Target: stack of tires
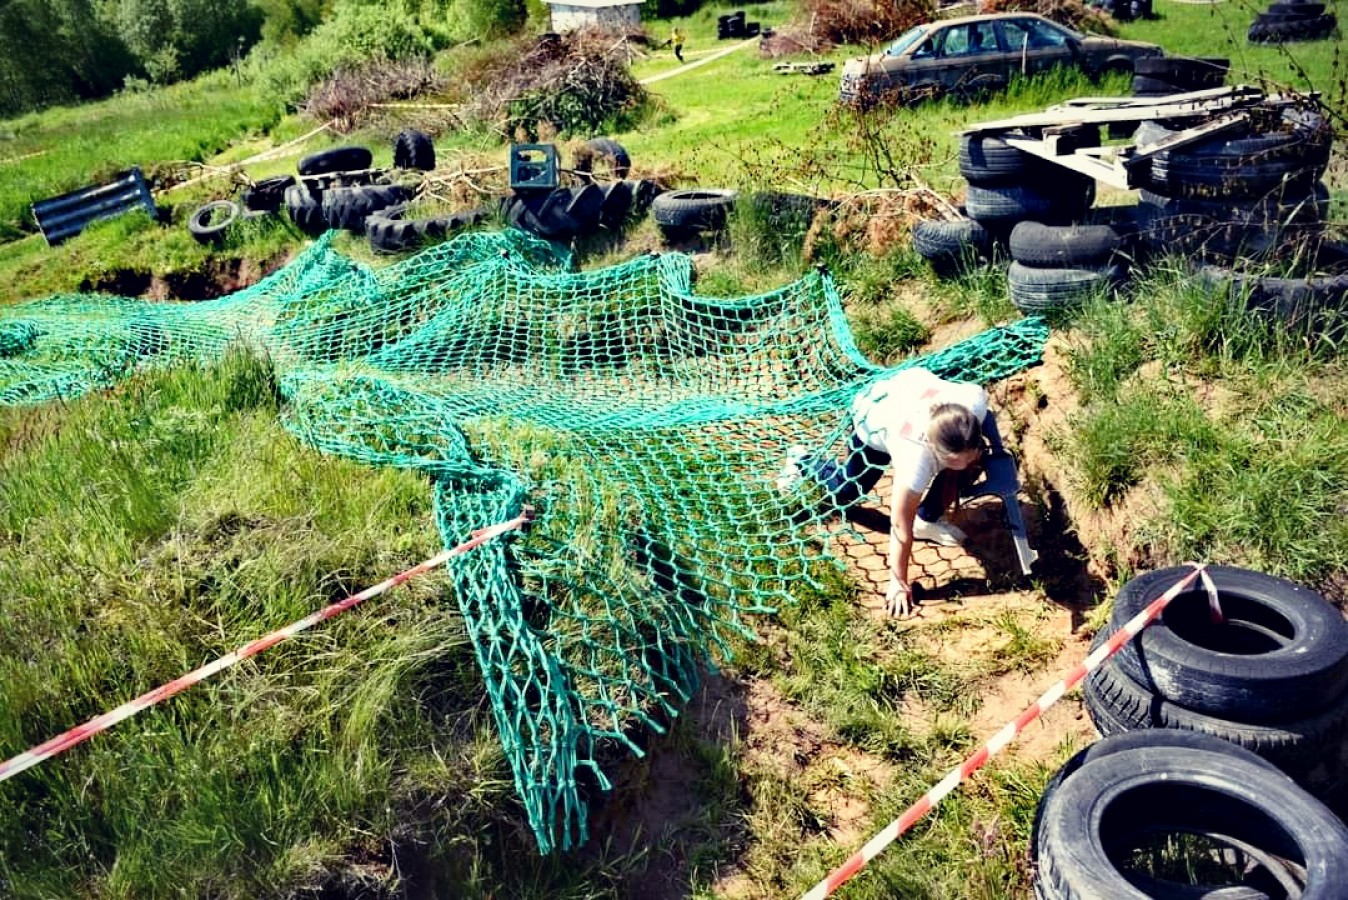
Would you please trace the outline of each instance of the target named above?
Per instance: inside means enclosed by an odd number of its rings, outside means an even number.
[[[1219,58],[1151,57],[1135,60],[1132,89],[1134,96],[1164,96],[1223,87],[1229,70],[1229,59]]]
[[[761,24],[757,22],[746,22],[746,14],[742,9],[729,14],[719,16],[717,20],[717,40],[735,39],[740,40],[760,35]]]
[[[1223,133],[1210,139],[1154,154],[1136,212],[1148,245],[1158,253],[1175,252],[1219,262],[1266,255],[1284,245],[1317,235],[1323,228],[1329,200],[1328,190],[1319,182],[1329,163],[1332,135],[1321,114],[1313,109],[1287,108],[1263,128]],[[1185,127],[1185,123],[1147,121],[1140,126],[1135,136],[1138,145],[1155,144]]]
[[[1341,613],[1314,591],[1266,574],[1232,567],[1208,566],[1219,596],[1221,623],[1215,623],[1206,592],[1197,585],[1173,599],[1159,618],[1088,677],[1085,687],[1086,706],[1097,729],[1105,736],[1143,729],[1173,729],[1206,734],[1239,745],[1272,763],[1311,793],[1335,806],[1348,800],[1348,623]],[[1189,566],[1147,572],[1125,584],[1116,598],[1108,631],[1112,633],[1189,572]],[[1096,646],[1108,636],[1103,629]]]
[[[1190,731],[1134,731],[1103,739],[1076,754],[1050,779],[1036,809],[1030,841],[1035,900],[1202,900],[1267,900],[1272,897],[1342,898],[1348,888],[1348,829],[1328,808],[1259,756],[1221,739]]]
[[[976,133],[962,136],[959,157],[960,172],[968,182],[964,209],[973,224],[949,223],[938,226],[922,223],[914,231],[914,247],[941,271],[954,267],[956,259],[978,259],[998,244],[1009,250],[1012,261],[1008,274],[1011,300],[1027,313],[1042,313],[1074,305],[1104,285],[1116,285],[1123,275],[1124,234],[1112,225],[1086,226],[1095,194],[1094,180],[1022,152],[996,134]],[[1083,147],[1099,145],[1099,128],[1084,128],[1059,139]]]
[[[659,186],[649,179],[615,181],[602,184],[591,183],[545,191],[522,191],[502,202],[505,220],[512,226],[551,240],[566,241],[599,230],[619,231],[629,219],[643,214],[660,192]]]
[[[1153,5],[1152,0],[1104,0],[1098,5],[1118,21],[1127,21],[1154,18]]]
[[[1276,43],[1324,39],[1330,37],[1335,31],[1337,26],[1336,17],[1327,11],[1323,2],[1305,2],[1280,0],[1271,4],[1265,13],[1259,14],[1248,30],[1248,40],[1257,43]]]

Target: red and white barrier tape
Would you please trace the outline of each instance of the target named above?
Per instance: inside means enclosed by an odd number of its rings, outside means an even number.
[[[470,550],[499,535],[522,527],[532,519],[532,510],[527,509],[512,520],[474,531],[470,539],[378,584],[326,607],[298,621],[254,641],[212,662],[155,689],[0,764],[0,782],[65,751],[122,721],[198,683],[244,659],[251,657],[317,624],[349,610],[360,603],[441,565],[449,559]]]
[[[964,780],[1012,742],[1020,732],[1153,621],[1167,605],[1199,577],[1208,594],[1211,609],[1220,616],[1217,589],[1202,563],[1188,563],[1195,569],[1125,624],[1062,679],[1051,687],[1014,720],[1005,726],[894,821],[871,839],[865,846],[804,895],[800,900],[821,900],[831,894],[852,877],[949,794]]]

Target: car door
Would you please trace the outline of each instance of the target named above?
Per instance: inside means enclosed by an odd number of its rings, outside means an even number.
[[[985,88],[1006,83],[1010,56],[1000,45],[994,21],[985,20],[955,24],[948,27],[938,55],[940,60],[939,79],[942,87],[947,90],[964,88],[974,85]]]
[[[1030,75],[1050,69],[1056,65],[1073,63],[1075,55],[1069,34],[1040,20],[1027,18],[1013,18],[1000,21],[1003,44],[1007,47],[1011,71]]]
[[[909,88],[930,88],[939,86],[941,78],[940,74],[943,63],[941,56],[941,48],[950,28],[937,28],[911,52],[900,72],[896,72],[892,86],[903,86]]]

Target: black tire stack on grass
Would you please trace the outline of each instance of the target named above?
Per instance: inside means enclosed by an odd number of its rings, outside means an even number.
[[[1206,570],[1217,586],[1224,622],[1212,622],[1206,593],[1197,584],[1175,598],[1157,620],[1086,679],[1085,704],[1097,728],[1104,736],[1151,727],[1202,732],[1240,745],[1271,762],[1313,794],[1335,806],[1348,798],[1348,623],[1335,608],[1313,591],[1263,573],[1212,565]],[[1110,633],[1192,570],[1186,566],[1145,573],[1124,585],[1114,603]],[[1108,636],[1101,631],[1096,647]]]
[[[1129,233],[1126,228],[1110,224],[1047,225],[1031,221],[1018,223],[1010,235],[1009,248],[1012,261],[1008,273],[1011,302],[1024,312],[1032,314],[1050,314],[1074,308],[1095,293],[1116,287],[1122,282],[1127,270]]]
[[[1247,35],[1249,41],[1256,43],[1278,43],[1326,39],[1335,33],[1338,24],[1334,14],[1327,11],[1323,2],[1291,2],[1280,0],[1271,4],[1265,13],[1259,14],[1249,28]]]
[[[380,252],[393,253],[416,249],[427,244],[436,242],[454,234],[463,229],[481,223],[488,215],[488,210],[481,208],[448,216],[417,219],[405,219],[406,205],[398,205],[382,209],[371,214],[365,221],[365,234],[372,248]]]
[[[1197,733],[1178,731],[1142,731],[1107,737],[1077,753],[1049,780],[1034,813],[1030,849],[1035,900],[1103,900],[1107,898],[1166,898],[1170,900],[1266,900],[1270,897],[1339,898],[1348,879],[1348,828],[1324,805],[1267,762],[1227,741]]]
[[[644,212],[660,192],[658,185],[646,179],[616,181],[601,185],[589,183],[546,191],[532,191],[522,192],[504,201],[503,210],[507,222],[512,226],[550,240],[565,241],[602,229],[613,231],[620,230],[631,218]]]
[[[1219,58],[1152,57],[1135,60],[1132,89],[1134,96],[1162,96],[1223,87],[1229,70],[1229,59]]]
[[[1021,151],[996,134],[965,134],[960,141],[959,169],[969,184],[964,208],[978,228],[951,225],[947,228],[923,222],[915,230],[914,248],[932,261],[939,274],[951,270],[950,260],[958,255],[976,259],[1000,245],[1004,250],[1019,229],[1022,261],[1012,252],[1013,263],[1008,275],[1012,300],[1027,313],[1043,313],[1074,304],[1103,279],[1115,285],[1123,273],[1113,258],[1120,249],[1114,240],[1103,253],[1093,245],[1104,237],[1094,231],[1081,231],[1095,197],[1095,180]],[[1099,128],[1059,137],[1062,142],[1073,141],[1078,148],[1099,144]],[[967,241],[960,254],[931,252],[954,240],[954,234],[968,234]],[[1052,242],[1056,249],[1036,253],[1035,249],[1042,240]],[[933,231],[944,241],[930,241]]]
[[[719,16],[717,20],[717,40],[744,39],[749,36],[747,32],[746,13],[742,9],[732,13]]]
[[[339,228],[354,233],[364,233],[367,218],[376,211],[408,201],[411,197],[411,189],[398,185],[369,185],[365,186],[334,187],[323,192],[321,200],[322,215],[329,228]]]
[[[1174,252],[1220,262],[1267,255],[1292,242],[1315,236],[1322,229],[1328,203],[1328,192],[1319,182],[1329,162],[1332,134],[1318,110],[1286,109],[1277,119],[1258,128],[1220,134],[1208,139],[1154,154],[1138,207],[1139,222],[1149,246],[1158,253]],[[1138,145],[1155,144],[1185,126],[1149,121],[1141,124],[1135,136]]]

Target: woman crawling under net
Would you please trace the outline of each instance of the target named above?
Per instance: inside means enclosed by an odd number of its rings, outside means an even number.
[[[890,519],[889,578],[885,608],[891,616],[910,615],[913,609],[911,584],[907,576],[914,539],[952,546],[962,543],[966,535],[942,516],[960,495],[961,488],[971,484],[986,453],[1004,453],[995,418],[988,408],[987,392],[977,384],[946,381],[923,368],[909,368],[877,381],[858,393],[851,406],[852,428],[845,463],[812,457],[802,445],[791,448],[777,488],[788,492],[806,476],[819,483],[840,509],[851,505],[874,487],[887,468],[893,473]]]

